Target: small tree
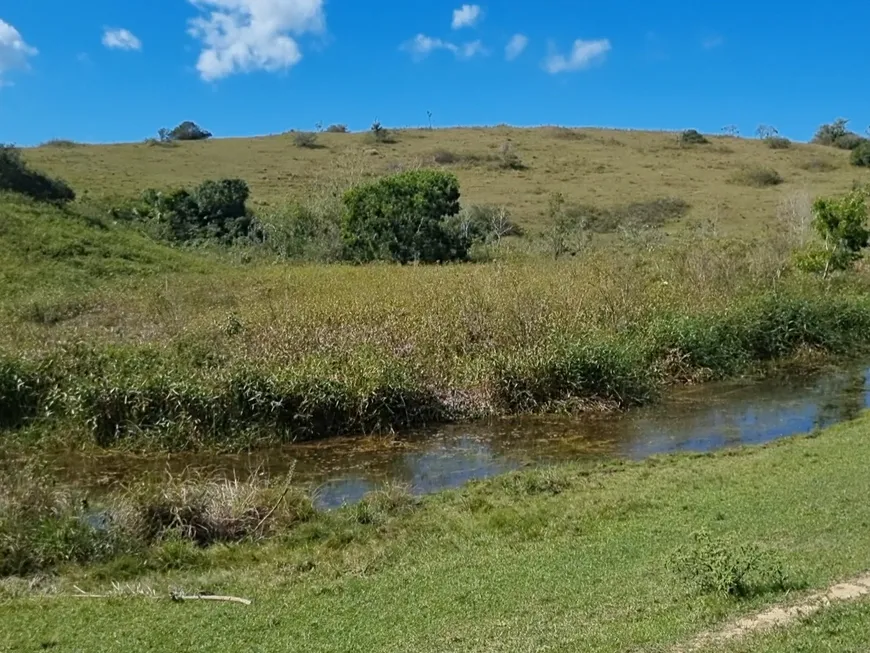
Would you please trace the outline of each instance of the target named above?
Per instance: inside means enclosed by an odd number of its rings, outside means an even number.
[[[731,124],[732,125],[727,125],[722,128],[722,133],[727,136],[735,137],[739,136],[739,129],[737,125]]]
[[[813,205],[813,226],[824,242],[824,251],[804,252],[798,262],[805,269],[820,269],[825,277],[833,270],[845,270],[862,257],[862,251],[870,240],[870,231],[866,226],[867,214],[866,200],[868,192],[863,189],[857,189],[840,198],[818,198]]]
[[[169,139],[176,141],[188,141],[205,140],[211,138],[212,134],[198,126],[197,124],[191,121],[184,121],[169,132]]]
[[[764,124],[758,126],[756,130],[756,134],[759,139],[764,140],[770,139],[775,137],[779,134],[778,130],[774,127],[769,125],[762,125]]]
[[[548,204],[547,217],[551,225],[545,235],[545,240],[555,260],[566,254],[576,254],[589,240],[588,234],[582,212],[567,209],[564,194],[556,192],[551,195]]]
[[[326,131],[329,133],[348,133],[348,127],[344,124],[332,124],[327,127]]]
[[[847,128],[848,120],[841,118],[830,124],[822,125],[817,131],[812,141],[814,143],[824,145],[833,146],[841,149],[854,150],[867,140],[858,134],[850,131]]]
[[[867,140],[852,151],[851,156],[851,163],[856,166],[863,167],[870,167],[870,140]]]
[[[351,189],[344,196],[345,213],[342,226],[342,233],[346,257],[357,262],[380,260],[390,260],[402,263],[417,262],[431,263],[466,259],[471,242],[458,231],[449,219],[459,213],[460,190],[457,178],[452,173],[430,170],[414,170],[386,177],[376,182]]]
[[[75,200],[75,193],[70,186],[60,179],[50,177],[40,172],[31,169],[23,159],[19,150],[11,145],[0,145],[0,191],[9,191],[23,194],[39,201],[64,202]]]
[[[370,131],[372,137],[376,142],[383,143],[389,143],[393,141],[392,136],[389,130],[382,126],[380,122],[376,120],[371,126]]]

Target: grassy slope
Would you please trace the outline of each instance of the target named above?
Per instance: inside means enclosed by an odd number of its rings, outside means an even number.
[[[78,205],[63,207],[37,203],[16,195],[0,195],[0,285],[3,289],[2,302],[37,298],[42,293],[70,295],[93,289],[111,281],[134,278],[140,280],[149,276],[179,271],[201,272],[207,269],[204,257],[182,252],[160,244],[136,230],[113,224],[103,217],[96,217]]]
[[[793,191],[806,191],[812,195],[844,192],[854,180],[867,174],[848,165],[848,153],[820,146],[799,144],[788,150],[772,150],[760,141],[718,137],[709,145],[681,149],[674,134],[586,129],[566,133],[552,128],[522,129],[500,127],[402,131],[396,143],[373,146],[364,134],[321,134],[322,149],[296,148],[291,135],[185,143],[169,148],[135,144],[101,146],[45,147],[28,150],[26,156],[35,166],[65,178],[79,191],[87,189],[94,195],[135,194],[148,187],[160,187],[226,176],[242,177],[251,184],[256,205],[278,205],[288,196],[305,194],[341,170],[380,174],[395,170],[397,166],[431,162],[433,152],[444,150],[463,155],[493,156],[508,139],[529,169],[517,171],[501,171],[489,165],[455,165],[467,202],[507,205],[522,225],[541,228],[549,192],[562,191],[568,201],[606,206],[676,195],[694,206],[687,220],[717,217],[726,230],[755,232],[769,222],[781,197]],[[753,188],[730,182],[731,178],[747,165],[774,167],[786,182],[776,189]],[[835,167],[829,172],[810,172],[801,167],[814,160],[826,161]]]
[[[664,568],[668,555],[700,526],[777,551],[795,579],[811,587],[825,587],[832,581],[866,569],[870,563],[866,546],[870,533],[870,504],[858,499],[866,494],[870,415],[812,437],[795,439],[760,449],[742,449],[709,456],[675,457],[592,472],[570,466],[497,479],[429,498],[412,513],[388,517],[378,526],[359,526],[350,510],[320,517],[281,544],[219,549],[204,556],[213,566],[142,579],[162,592],[170,586],[247,596],[255,600],[252,607],[192,603],[181,605],[129,598],[104,601],[28,596],[28,590],[0,602],[0,649],[30,652],[51,645],[52,650],[205,651],[255,648],[259,651],[620,651],[663,647],[688,640],[697,633],[784,597],[769,593],[744,601],[692,594]],[[92,591],[103,588],[115,569],[68,570],[59,582],[67,592],[73,583]],[[844,608],[848,625],[866,615],[866,610]],[[564,490],[556,495],[541,491],[555,482]]]

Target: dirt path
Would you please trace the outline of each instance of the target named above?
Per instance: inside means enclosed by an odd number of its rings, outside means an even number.
[[[753,634],[788,625],[799,619],[809,616],[834,603],[855,600],[870,594],[870,572],[830,587],[824,592],[815,593],[795,604],[773,606],[759,613],[746,617],[727,625],[720,630],[703,633],[686,646],[677,648],[674,653],[688,653],[721,646],[729,642]]]

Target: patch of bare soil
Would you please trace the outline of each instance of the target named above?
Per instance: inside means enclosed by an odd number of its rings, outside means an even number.
[[[789,625],[797,620],[810,616],[834,603],[855,600],[870,594],[870,572],[830,587],[825,591],[810,595],[798,603],[787,605],[775,605],[761,612],[738,620],[718,630],[703,633],[686,646],[677,648],[675,653],[687,653],[719,647],[729,642],[750,635]]]

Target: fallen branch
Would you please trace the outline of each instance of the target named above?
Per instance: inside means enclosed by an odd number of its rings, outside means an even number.
[[[252,605],[252,600],[233,596],[203,594],[187,595],[175,592],[172,592],[167,596],[155,594],[135,594],[131,595],[115,594],[97,594],[87,593],[76,586],[73,587],[78,592],[69,596],[76,598],[84,598],[101,599],[124,598],[134,597],[139,598],[162,599],[169,599],[175,602],[180,602],[198,600],[214,601],[238,603],[244,605]]]

